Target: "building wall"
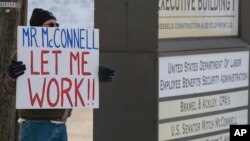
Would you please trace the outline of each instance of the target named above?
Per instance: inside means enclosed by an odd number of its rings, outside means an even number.
[[[110,83],[100,83],[100,108],[94,111],[94,141],[157,141],[159,132],[158,125],[161,121],[157,120],[159,112],[158,105],[159,82],[158,78],[159,68],[158,59],[162,56],[170,56],[214,53],[244,51],[248,51],[248,44],[250,40],[248,24],[250,22],[249,7],[250,2],[246,0],[240,0],[239,36],[225,37],[203,37],[172,39],[158,39],[158,1],[152,0],[106,0],[104,1],[95,1],[95,27],[100,29],[100,64],[109,66],[117,71],[116,79]],[[227,133],[228,129],[213,134],[203,134],[209,136]],[[199,116],[207,116],[208,114],[189,116],[183,119],[199,118]],[[191,98],[196,96],[193,95],[189,96],[179,97],[180,99],[187,98]],[[185,139],[188,140],[193,138],[192,136],[180,139],[176,139],[176,141]],[[206,93],[205,96],[215,95],[218,93]],[[235,110],[249,109],[249,106],[240,108]],[[194,138],[201,138],[204,135],[199,135]],[[250,89],[246,87],[238,90],[243,90]],[[229,92],[229,90],[221,91],[222,92]],[[175,119],[180,121],[181,118]],[[175,120],[171,119],[167,122]]]
[[[116,70],[116,77],[114,81],[110,83],[100,83],[100,108],[95,110],[94,111],[94,141],[153,141],[157,140],[157,57],[157,45],[158,41],[157,32],[157,23],[158,17],[157,12],[158,2],[154,0],[107,0],[103,1],[95,1],[95,27],[100,29],[100,65],[108,66]]]

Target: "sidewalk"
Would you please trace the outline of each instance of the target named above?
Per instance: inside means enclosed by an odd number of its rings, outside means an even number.
[[[67,124],[68,137],[68,141],[93,141],[93,110],[91,109],[74,109],[70,118],[68,119]]]

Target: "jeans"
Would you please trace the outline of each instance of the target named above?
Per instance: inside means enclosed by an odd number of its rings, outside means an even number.
[[[66,125],[65,123],[61,124],[55,124],[45,120],[27,120],[20,123],[19,141],[67,141],[67,134]]]

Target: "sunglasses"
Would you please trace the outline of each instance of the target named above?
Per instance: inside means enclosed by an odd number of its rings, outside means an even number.
[[[59,23],[48,23],[50,24],[46,24],[46,26],[51,27],[59,27]]]
[[[59,27],[59,23],[51,23],[50,22],[49,27]]]

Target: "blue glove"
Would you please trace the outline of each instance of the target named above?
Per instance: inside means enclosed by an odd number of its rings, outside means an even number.
[[[22,61],[20,61],[12,60],[8,70],[8,73],[9,77],[15,80],[20,76],[24,74],[24,72],[26,69],[25,63],[24,65]]]
[[[113,70],[107,67],[101,66],[99,66],[99,81],[102,82],[110,82],[114,79],[115,75],[115,70]]]

